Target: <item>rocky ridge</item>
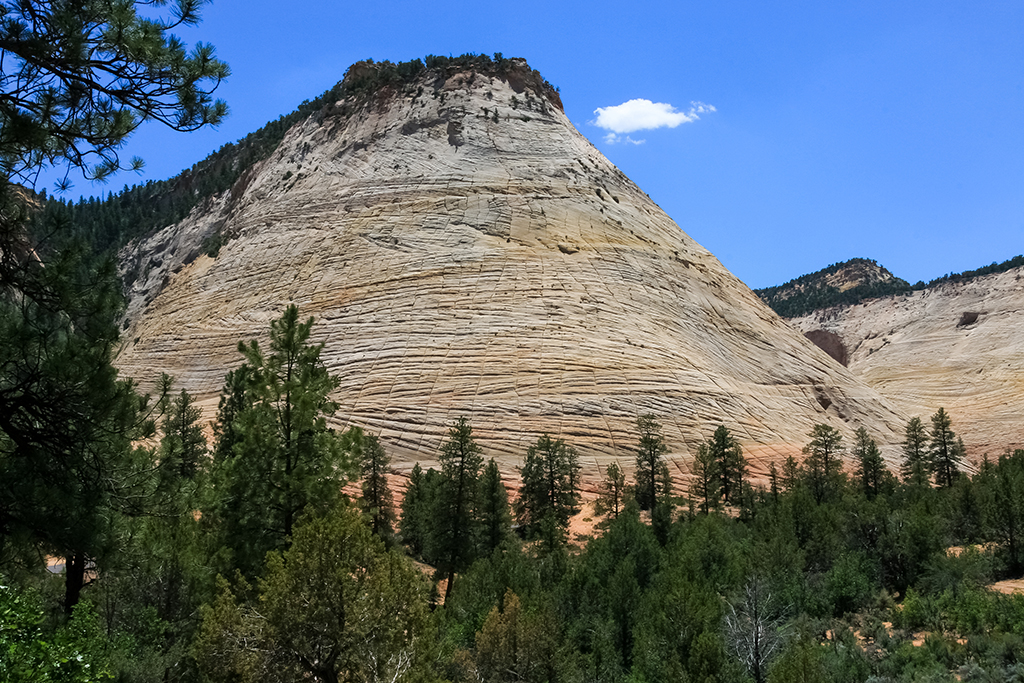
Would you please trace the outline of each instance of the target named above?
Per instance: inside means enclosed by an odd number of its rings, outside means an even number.
[[[891,282],[897,279],[892,273],[872,260],[860,258],[854,258],[813,274],[805,281],[801,278],[781,287],[780,294],[782,298],[787,298],[811,288],[832,287],[842,292],[860,286]]]
[[[631,465],[635,416],[652,412],[662,421],[675,477],[685,479],[695,446],[722,422],[732,429],[754,460],[755,475],[766,473],[767,463],[798,452],[814,422],[830,422],[848,434],[864,424],[892,459],[906,414],[825,354],[780,318],[679,227],[572,127],[554,98],[522,60],[512,60],[504,73],[427,70],[415,80],[340,100],[294,126],[271,156],[247,171],[229,191],[198,206],[185,220],[132,243],[120,253],[124,271],[136,272],[118,366],[144,384],[166,371],[197,396],[212,420],[225,372],[239,364],[238,340],[265,337],[270,323],[292,301],[319,320],[314,330],[329,369],[340,376],[338,427],[355,422],[379,434],[404,472],[417,460],[432,463],[447,426],[454,417],[468,414],[486,454],[497,458],[509,476],[530,443],[545,431],[574,443],[591,477],[614,458]],[[214,236],[222,245],[215,259],[201,251]]]

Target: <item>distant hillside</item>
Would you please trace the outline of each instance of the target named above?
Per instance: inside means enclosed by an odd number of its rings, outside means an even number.
[[[870,298],[912,291],[911,285],[870,259],[856,258],[844,262],[832,264],[819,271],[799,277],[784,284],[754,291],[772,308],[783,317],[797,317],[822,308],[839,305],[851,305]]]
[[[948,274],[932,280],[927,283],[919,282],[912,287],[916,290],[932,287],[947,282],[956,282],[1008,271],[1012,269],[1024,266],[1024,255],[1019,255],[999,263],[995,262],[977,269],[955,273]]]
[[[973,270],[943,275],[928,282],[920,281],[912,285],[870,259],[856,258],[844,262],[832,264],[822,270],[802,276],[778,286],[754,290],[768,305],[780,315],[788,318],[799,317],[820,309],[836,306],[850,306],[869,299],[921,290],[947,283],[963,281],[1024,266],[1024,255],[1019,255],[1000,263],[995,263]]]
[[[42,216],[43,220],[59,219],[99,253],[116,251],[133,239],[182,220],[199,204],[232,188],[239,179],[257,163],[269,157],[277,148],[287,131],[295,124],[314,115],[320,115],[345,97],[350,104],[372,96],[380,96],[382,90],[407,88],[413,82],[424,83],[423,75],[434,76],[434,82],[441,84],[451,73],[471,68],[478,73],[501,75],[524,82],[543,94],[560,110],[561,104],[557,90],[534,70],[523,72],[518,59],[504,58],[500,52],[493,56],[466,54],[456,57],[433,56],[397,63],[368,60],[351,65],[343,80],[316,98],[302,102],[294,111],[282,116],[236,142],[227,144],[190,168],[169,179],[124,187],[120,192],[73,202],[51,197]],[[215,252],[219,244],[207,244],[207,251]]]

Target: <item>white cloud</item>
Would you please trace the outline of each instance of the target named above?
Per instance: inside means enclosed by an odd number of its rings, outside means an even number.
[[[646,139],[635,140],[628,136],[623,137],[613,132],[609,132],[604,138],[604,141],[609,144],[616,144],[621,142],[634,145],[641,145],[645,143]]]
[[[667,103],[655,103],[646,99],[633,99],[619,105],[599,108],[594,111],[596,117],[591,123],[610,132],[605,141],[611,143],[622,141],[620,135],[642,130],[649,130],[665,127],[674,128],[681,124],[697,120],[699,115],[716,111],[714,106],[694,101],[686,112],[676,110],[673,106]],[[627,137],[624,141],[642,145],[643,140],[635,141]]]

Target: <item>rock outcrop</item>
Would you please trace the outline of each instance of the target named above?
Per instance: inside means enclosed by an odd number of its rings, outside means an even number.
[[[855,258],[844,262],[836,263],[816,272],[804,275],[778,286],[756,290],[757,294],[775,311],[785,317],[798,317],[822,308],[833,306],[851,305],[867,299],[909,292],[912,288],[910,284],[899,278],[873,260],[860,258]]]
[[[858,305],[825,309],[790,321],[795,326],[813,336],[820,330],[839,338],[849,353],[848,368],[855,374],[909,414],[922,416],[923,421],[943,406],[953,419],[953,428],[964,440],[970,454],[995,456],[1007,449],[1024,447],[1024,297],[1024,269],[1018,268],[1001,273],[960,281],[952,281],[908,294],[873,299]]]
[[[768,461],[798,452],[814,422],[830,422],[848,434],[863,424],[893,455],[906,415],[786,324],[595,149],[567,120],[553,91],[547,90],[520,59],[503,74],[424,72],[418,80],[338,102],[292,128],[273,155],[246,173],[231,191],[194,211],[185,221],[132,244],[121,254],[125,270],[137,272],[118,366],[144,384],[165,370],[200,398],[211,420],[225,372],[239,364],[238,340],[266,337],[269,325],[291,301],[318,320],[313,335],[325,343],[323,358],[340,378],[338,426],[355,422],[381,435],[402,470],[417,460],[432,462],[448,424],[459,415],[469,415],[484,450],[510,472],[542,432],[572,441],[591,475],[614,458],[631,465],[635,417],[653,412],[662,422],[676,476],[685,477],[695,446],[721,423],[731,428],[754,459],[755,473],[765,473]],[[212,237],[223,243],[215,259],[198,252]]]

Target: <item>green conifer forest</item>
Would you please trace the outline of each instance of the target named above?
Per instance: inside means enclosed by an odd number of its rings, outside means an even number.
[[[191,397],[167,379],[146,398],[133,385],[113,384],[122,402],[116,413],[75,417],[102,424],[101,435],[84,430],[75,449],[37,437],[32,460],[19,448],[24,436],[5,425],[3,444],[0,666],[5,680],[236,681],[262,680],[606,681],[1012,680],[1024,670],[1024,595],[994,591],[993,582],[1022,575],[1021,528],[1024,512],[1024,450],[985,459],[977,472],[966,472],[952,417],[943,411],[908,425],[902,474],[890,472],[865,428],[851,444],[825,423],[808,433],[803,463],[787,462],[767,486],[749,481],[743,451],[724,425],[711,425],[695,459],[693,489],[677,493],[657,475],[665,446],[655,415],[637,419],[634,475],[612,464],[595,505],[581,501],[576,449],[546,435],[524,452],[519,489],[510,496],[494,463],[473,439],[471,415],[453,421],[439,453],[440,469],[416,467],[398,506],[389,484],[387,446],[356,426],[340,434],[326,427],[333,379],[318,360],[321,347],[308,341],[314,324],[291,305],[272,326],[269,347],[240,342],[239,364],[226,377],[213,444],[205,441]],[[589,523],[585,536],[569,531],[573,514]],[[88,478],[90,468],[104,468],[105,478]]]

